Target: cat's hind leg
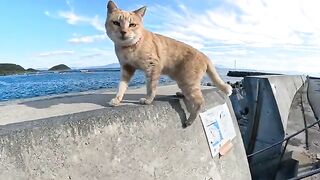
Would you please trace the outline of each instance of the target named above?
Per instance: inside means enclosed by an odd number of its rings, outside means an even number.
[[[188,118],[183,124],[183,128],[185,128],[191,125],[195,120],[198,116],[204,104],[204,99],[202,94],[201,89],[202,88],[199,87],[195,88],[191,91],[188,92],[184,91],[184,93],[186,100],[187,100],[190,107],[187,108],[190,113],[189,117]]]

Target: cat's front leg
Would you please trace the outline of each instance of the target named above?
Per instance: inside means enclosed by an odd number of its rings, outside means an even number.
[[[147,83],[146,88],[147,86],[147,96],[145,98],[141,98],[139,101],[140,104],[151,104],[155,97],[156,93],[156,89],[158,81],[160,77],[161,72],[160,69],[156,68],[153,68],[150,72],[146,72]]]
[[[116,97],[112,99],[109,103],[110,106],[118,106],[122,100],[125,92],[128,86],[128,83],[133,75],[135,71],[135,68],[129,65],[125,65],[121,66],[121,79],[119,83],[118,90]]]

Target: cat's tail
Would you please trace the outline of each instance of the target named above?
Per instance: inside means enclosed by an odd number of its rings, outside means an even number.
[[[229,96],[232,94],[232,87],[228,84],[223,81],[220,77],[216,70],[216,69],[213,64],[208,58],[207,61],[207,69],[206,71],[209,77],[214,84],[216,86],[226,94]]]

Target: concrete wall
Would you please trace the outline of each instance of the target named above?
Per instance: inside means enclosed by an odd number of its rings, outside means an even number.
[[[304,83],[306,81],[306,77],[304,76],[270,76],[272,77],[268,77],[269,82],[271,85],[272,90],[273,88],[273,93],[275,97],[276,102],[279,109],[279,111],[284,129],[288,128],[287,127],[287,123],[290,107],[292,103],[294,96],[296,93]]]
[[[320,92],[320,78],[318,77],[309,77],[308,82],[309,80],[307,93],[308,95],[308,101],[309,101],[316,118],[319,119],[320,119]]]
[[[298,90],[303,84],[305,80],[305,76],[258,76],[256,77],[246,77],[244,80],[244,87],[247,97],[248,106],[250,110],[248,116],[250,120],[247,130],[244,136],[244,140],[247,152],[249,154],[265,148],[273,144],[282,140],[285,136],[288,117],[291,104],[294,96]],[[251,160],[252,164],[258,163],[267,159],[272,159],[280,153],[281,149],[281,145],[278,146],[263,153],[255,156]]]
[[[148,106],[132,105],[122,106],[114,108],[107,107],[103,109],[44,119],[0,126],[0,179],[113,179],[118,180],[137,179],[178,179],[203,180],[207,179],[222,180],[229,179],[246,180],[251,179],[247,161],[241,137],[233,111],[228,98],[213,90],[206,90],[204,93],[206,101],[206,109],[227,102],[233,118],[233,122],[237,135],[233,140],[234,148],[225,156],[212,158],[210,152],[202,125],[199,119],[190,127],[186,129],[181,129],[181,120],[185,119],[184,103],[180,99],[162,97],[152,104]]]

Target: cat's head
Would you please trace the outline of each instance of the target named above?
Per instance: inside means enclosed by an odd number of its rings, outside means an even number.
[[[123,46],[129,46],[134,44],[138,42],[142,35],[143,29],[143,17],[145,13],[146,9],[146,7],[145,6],[137,10],[131,12],[120,10],[113,1],[109,1],[107,7],[108,10],[107,17],[105,24],[106,32],[108,36],[116,45]]]

